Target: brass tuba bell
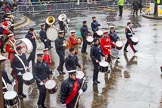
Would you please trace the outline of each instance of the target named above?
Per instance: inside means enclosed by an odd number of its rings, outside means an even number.
[[[67,17],[66,14],[60,14],[58,17],[59,20],[62,21],[66,21]]]
[[[48,16],[46,19],[46,23],[49,25],[53,25],[55,21],[55,18],[52,16]]]

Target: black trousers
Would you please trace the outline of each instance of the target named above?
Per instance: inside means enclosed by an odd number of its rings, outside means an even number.
[[[122,16],[123,12],[123,6],[119,6],[119,16]]]
[[[51,42],[48,38],[47,40],[43,42],[45,46],[45,48],[51,48]]]
[[[58,51],[56,50],[57,53],[59,57],[60,61],[59,60],[59,65],[57,69],[59,71],[63,72],[63,67],[65,59],[65,51]]]
[[[98,37],[97,33],[93,33],[93,38],[98,38]]]
[[[18,78],[18,95],[22,95],[23,93],[23,80],[22,75],[19,75]]]
[[[87,46],[87,42],[86,38],[83,38],[83,42],[81,52],[84,53],[86,52]]]
[[[125,45],[124,50],[125,52],[127,49],[128,45],[130,45],[130,46],[134,53],[135,51],[135,50],[133,46],[132,41],[131,39],[127,39],[127,41]]]
[[[138,9],[134,9],[133,12],[133,16],[134,14],[138,15]]]
[[[99,64],[95,62],[93,62],[94,67],[93,74],[93,82],[94,82],[98,81],[98,77],[99,69]]]
[[[33,50],[30,54],[27,61],[28,61],[28,64],[31,60],[32,62],[32,70],[35,71],[33,70],[35,61],[36,48],[33,48]]]
[[[39,92],[39,96],[37,104],[40,105],[44,106],[44,104],[46,96],[46,89],[44,85],[41,85],[37,84]]]

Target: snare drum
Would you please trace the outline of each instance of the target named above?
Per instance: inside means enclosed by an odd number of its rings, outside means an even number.
[[[116,44],[116,48],[119,50],[121,50],[123,46],[123,45],[122,41],[117,41]]]
[[[34,81],[35,81],[32,73],[31,72],[27,72],[23,74],[23,80],[26,85],[32,85],[30,84],[34,83]]]
[[[92,44],[92,43],[94,39],[92,36],[87,36],[87,41],[89,45]]]
[[[111,56],[115,57],[116,58],[120,57],[119,56],[119,50],[114,48],[112,48],[111,51]]]
[[[48,80],[45,84],[45,88],[47,89],[50,94],[54,94],[57,90],[58,88],[56,82],[53,80]]]
[[[133,36],[132,38],[131,36],[132,44],[134,45],[138,44],[138,40],[139,41],[137,37]]]
[[[82,79],[84,77],[84,73],[81,71],[77,71],[76,74],[76,78]]]
[[[18,103],[19,101],[17,93],[14,91],[7,91],[4,95],[4,100],[8,106],[12,106]]]
[[[100,62],[99,63],[100,68],[99,66],[100,72],[108,72],[108,68],[109,66],[108,62],[104,61],[102,61]]]
[[[103,31],[100,30],[96,31],[96,32],[98,36],[102,36],[103,35]]]

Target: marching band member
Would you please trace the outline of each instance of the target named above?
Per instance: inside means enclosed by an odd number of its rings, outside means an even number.
[[[37,53],[37,61],[34,65],[34,68],[33,75],[36,81],[39,92],[39,94],[38,103],[37,101],[38,108],[46,108],[44,104],[46,96],[46,92],[45,83],[48,79],[50,74],[52,74],[52,70],[51,72],[48,66],[44,60],[43,59],[43,53]]]
[[[91,26],[93,33],[93,38],[97,38],[98,36],[96,32],[98,31],[98,26],[102,26],[96,21],[96,17],[92,17],[92,21],[93,20],[91,24]]]
[[[126,34],[127,41],[124,48],[124,52],[128,52],[127,49],[127,48],[129,44],[134,53],[136,53],[138,51],[134,49],[132,42],[131,37],[135,34],[132,29],[133,24],[130,22],[129,23],[128,21],[127,26],[125,30],[125,34]]]
[[[78,58],[75,53],[75,49],[74,48],[70,48],[69,50],[70,54],[66,57],[65,62],[65,66],[67,70],[76,70],[78,65],[79,69],[80,67],[82,71],[83,69],[83,67],[80,63],[79,65]]]
[[[9,29],[11,28],[10,22],[11,24],[10,18],[5,18],[5,19],[2,26],[4,28],[3,33],[3,34],[8,35],[13,32]]]
[[[94,44],[91,48],[90,53],[90,57],[91,57],[94,68],[93,73],[93,84],[97,84],[100,83],[98,80],[99,64],[99,63],[101,60],[101,49],[99,47],[99,39],[95,38],[93,42],[94,42]]]
[[[26,38],[30,40],[33,46],[33,49],[28,58],[28,64],[31,60],[32,62],[32,70],[35,62],[35,60],[36,46],[36,39],[35,35],[34,28],[30,28],[28,32],[25,37]]]
[[[44,44],[46,49],[47,47],[48,49],[52,48],[51,43],[51,42],[47,37],[45,29],[45,24],[42,24],[41,27],[41,31],[39,33],[41,40]]]
[[[23,77],[22,79],[23,74],[27,71],[28,67],[28,62],[26,58],[26,56],[24,53],[23,54],[21,49],[23,48],[20,46],[19,45],[16,49],[17,51],[17,55],[16,53],[12,60],[11,65],[12,71],[11,75],[15,78],[16,82],[16,90],[20,99],[25,98],[26,98],[26,96],[23,92]]]
[[[57,69],[60,74],[66,74],[63,72],[63,68],[65,57],[65,48],[64,43],[65,41],[64,36],[64,32],[63,31],[59,31],[58,33],[58,37],[55,41],[55,45],[56,51],[59,57],[60,61],[59,62],[59,67],[58,65]]]
[[[90,31],[88,31],[87,22],[88,21],[83,21],[83,24],[80,30],[83,40],[83,45],[82,46],[81,53],[89,54],[86,52],[87,46],[87,37],[89,32],[90,34]]]
[[[80,79],[76,78],[76,70],[70,70],[69,72],[68,70],[69,76],[69,77],[62,82],[61,87],[61,99],[60,97],[62,105],[62,106],[66,106],[66,108],[78,108],[79,104],[78,104],[79,102],[78,101],[79,97],[82,93],[86,91],[87,87],[87,83],[82,79]]]
[[[112,26],[110,27],[110,31],[109,35],[112,42],[116,43],[117,40],[119,40],[119,36],[118,38],[116,31],[115,33],[115,29],[114,26]]]
[[[51,61],[51,57],[49,53],[48,48],[47,48],[43,50],[44,54],[43,56],[43,60],[49,65],[47,66],[50,66],[52,62]]]
[[[6,49],[5,47],[6,51],[7,53],[8,51],[8,59],[11,60],[12,60],[13,57],[15,53],[15,45],[14,45],[16,41],[15,42],[14,35],[13,33],[12,33],[8,35],[8,39],[6,43],[5,42],[6,46]]]
[[[100,40],[100,44],[102,51],[102,52],[105,56],[106,62],[107,60],[110,64],[111,60],[111,53],[110,55],[111,47],[116,45],[114,44],[113,44],[110,38],[110,36],[109,36],[107,31],[105,31],[102,38]]]
[[[70,47],[71,48],[75,48],[76,54],[78,53],[78,46],[80,43],[78,41],[78,36],[76,35],[76,31],[74,30],[69,31],[71,32],[71,36],[69,37]]]

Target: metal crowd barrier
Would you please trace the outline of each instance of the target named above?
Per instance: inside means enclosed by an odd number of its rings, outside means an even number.
[[[64,2],[62,3],[58,2],[60,3],[53,1],[44,2],[40,2],[30,3],[32,2],[26,3],[18,2],[18,12],[27,13],[35,13],[48,12],[63,11],[78,10],[83,10],[92,8],[93,9],[105,7],[117,7],[117,3],[118,1],[116,0],[114,1],[99,1],[90,3],[84,2],[80,2],[78,6],[77,3],[78,2]],[[125,5],[132,7],[131,6],[131,3],[127,2],[129,3]]]

